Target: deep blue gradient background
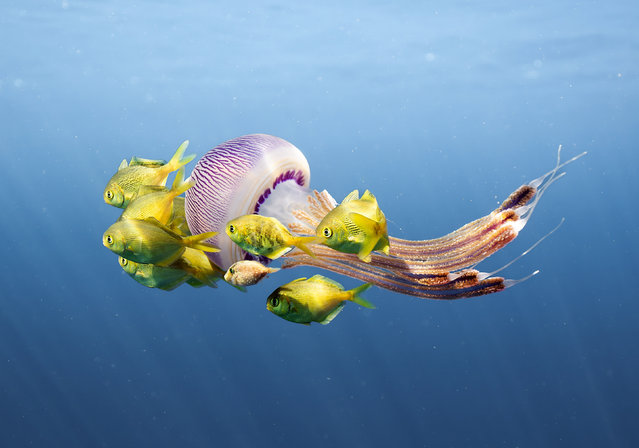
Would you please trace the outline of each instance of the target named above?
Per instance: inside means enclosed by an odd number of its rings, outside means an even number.
[[[639,298],[634,283],[638,258],[639,8],[634,1],[447,2],[324,2],[318,7],[291,1],[249,2],[166,2],[18,1],[0,3],[0,141],[3,201],[0,309],[0,447],[351,446],[501,447],[638,447]],[[349,306],[330,326],[298,326],[279,319],[265,310],[265,298],[277,285],[315,270],[296,270],[273,276],[243,295],[223,285],[217,290],[182,287],[170,293],[143,288],[123,274],[114,256],[101,245],[101,234],[119,214],[101,201],[104,185],[124,157],[168,158],[184,138],[199,155],[227,139],[253,132],[272,133],[296,144],[310,160],[313,187],[328,189],[338,200],[354,188],[373,190],[390,221],[390,234],[406,238],[434,238],[488,212],[518,186],[552,169],[560,142],[566,158],[589,150],[545,195],[527,227],[514,242],[479,267],[488,272],[515,257],[566,217],[563,227],[506,272],[513,279],[541,269],[537,277],[497,295],[445,303],[420,300],[373,288],[366,295],[377,310]],[[358,283],[339,277],[348,288]]]

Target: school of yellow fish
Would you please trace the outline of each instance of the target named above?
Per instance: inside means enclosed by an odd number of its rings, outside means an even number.
[[[195,158],[195,154],[183,157],[188,144],[185,140],[169,161],[133,157],[128,163],[125,158],[104,189],[104,200],[107,204],[124,209],[119,219],[103,233],[103,245],[118,255],[119,264],[128,275],[144,286],[170,291],[185,283],[195,287],[217,287],[217,282],[222,280],[243,291],[279,269],[266,266],[258,261],[246,260],[235,263],[225,272],[212,262],[205,253],[220,251],[206,240],[218,234],[214,231],[192,236],[186,223],[184,193],[194,185],[193,181],[184,179],[184,166]],[[370,263],[372,251],[390,252],[386,220],[374,196],[367,189],[360,198],[358,190],[353,190],[341,203],[325,216],[317,227],[315,236],[295,236],[276,218],[257,215],[240,216],[227,222],[225,231],[232,241],[247,252],[275,260],[295,247],[314,257],[310,244],[322,244],[340,252],[354,254],[362,261]],[[312,322],[327,324],[333,320],[343,308],[346,301],[351,301],[367,308],[375,307],[359,295],[373,285],[367,283],[348,291],[337,282],[319,274],[308,279],[300,278],[277,288],[267,299],[267,309],[277,316],[292,322],[308,325]],[[176,172],[171,188],[165,187],[169,174]]]

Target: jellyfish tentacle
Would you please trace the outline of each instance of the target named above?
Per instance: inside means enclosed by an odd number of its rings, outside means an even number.
[[[374,252],[370,263],[364,263],[352,254],[345,254],[320,245],[312,246],[317,258],[313,259],[299,251],[295,250],[288,254],[283,269],[303,265],[317,267],[372,283],[384,288],[401,293],[429,299],[454,299],[487,294],[503,290],[536,275],[538,270],[520,280],[506,280],[494,275],[511,265],[530,251],[556,230],[558,226],[509,263],[490,273],[480,272],[474,269],[476,265],[511,242],[525,226],[546,190],[565,174],[559,169],[587,154],[583,153],[561,163],[561,145],[557,154],[557,163],[553,170],[518,188],[492,212],[442,237],[429,240],[408,240],[390,237],[390,255]],[[321,192],[315,191],[308,197],[309,209],[292,212],[299,221],[290,225],[291,229],[301,234],[314,234],[316,227],[324,216],[337,205],[336,201],[325,190]]]
[[[551,230],[539,239],[527,249],[520,254],[516,257],[504,265],[497,269],[489,273],[482,273],[484,279],[485,278],[494,275],[502,271],[510,266],[529,253],[543,241],[551,235],[561,227],[565,221],[565,218],[562,218],[558,225]]]
[[[282,270],[299,266],[308,266],[317,267],[366,282],[370,282],[382,288],[407,295],[428,299],[450,300],[489,294],[505,289],[504,279],[500,277],[485,279],[474,284],[466,283],[456,280],[444,287],[439,288],[429,287],[420,284],[400,282],[393,275],[381,275],[370,270],[364,270],[349,266],[334,263],[324,260],[301,257],[297,259],[287,259],[283,265]],[[455,289],[456,284],[460,289]]]

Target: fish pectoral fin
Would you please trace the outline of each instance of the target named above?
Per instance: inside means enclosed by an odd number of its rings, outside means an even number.
[[[342,204],[355,200],[359,199],[359,192],[356,188],[356,190],[354,190],[350,193],[343,199]]]
[[[376,245],[379,240],[379,237],[371,237],[364,242],[360,247],[360,249],[357,255],[359,259],[367,263],[371,261],[371,254]]]
[[[356,226],[365,231],[368,230],[369,232],[364,233],[371,233],[379,227],[379,222],[365,216],[359,213],[353,212],[348,215],[349,218]]]
[[[380,245],[379,243],[382,243],[381,247],[378,249],[384,253],[384,254],[389,255],[390,250],[390,246],[388,237],[384,236],[385,237],[380,238],[378,245]]]
[[[360,249],[357,256],[364,262],[370,262],[371,259],[370,254],[374,249],[381,237],[377,231],[379,223],[363,215],[356,213],[351,213],[349,217],[355,225],[362,229],[365,236],[361,242]]]
[[[339,305],[320,322],[320,324],[325,325],[329,324],[343,309],[344,307],[344,303],[342,303]]]

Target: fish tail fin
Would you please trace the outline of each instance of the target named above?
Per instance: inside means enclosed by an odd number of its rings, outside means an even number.
[[[195,154],[188,155],[184,158],[182,158],[186,149],[189,145],[189,141],[185,140],[177,149],[173,156],[165,166],[165,168],[169,173],[177,170],[185,165],[191,161],[195,158]]]
[[[203,241],[217,235],[218,232],[207,232],[205,233],[184,237],[182,240],[184,246],[189,247],[207,252],[218,252],[221,250],[213,245],[213,244]]]
[[[316,258],[316,256],[308,246],[307,248],[307,244],[312,244],[318,242],[318,238],[313,236],[309,237],[294,237],[293,244],[295,246],[313,258]]]
[[[366,283],[347,292],[351,294],[350,300],[365,308],[373,309],[377,308],[373,304],[369,302],[365,299],[359,295],[364,292],[374,285],[371,283]]]
[[[196,184],[191,178],[184,183],[184,167],[180,167],[176,174],[173,184],[172,183],[171,193],[174,198],[182,194]]]

